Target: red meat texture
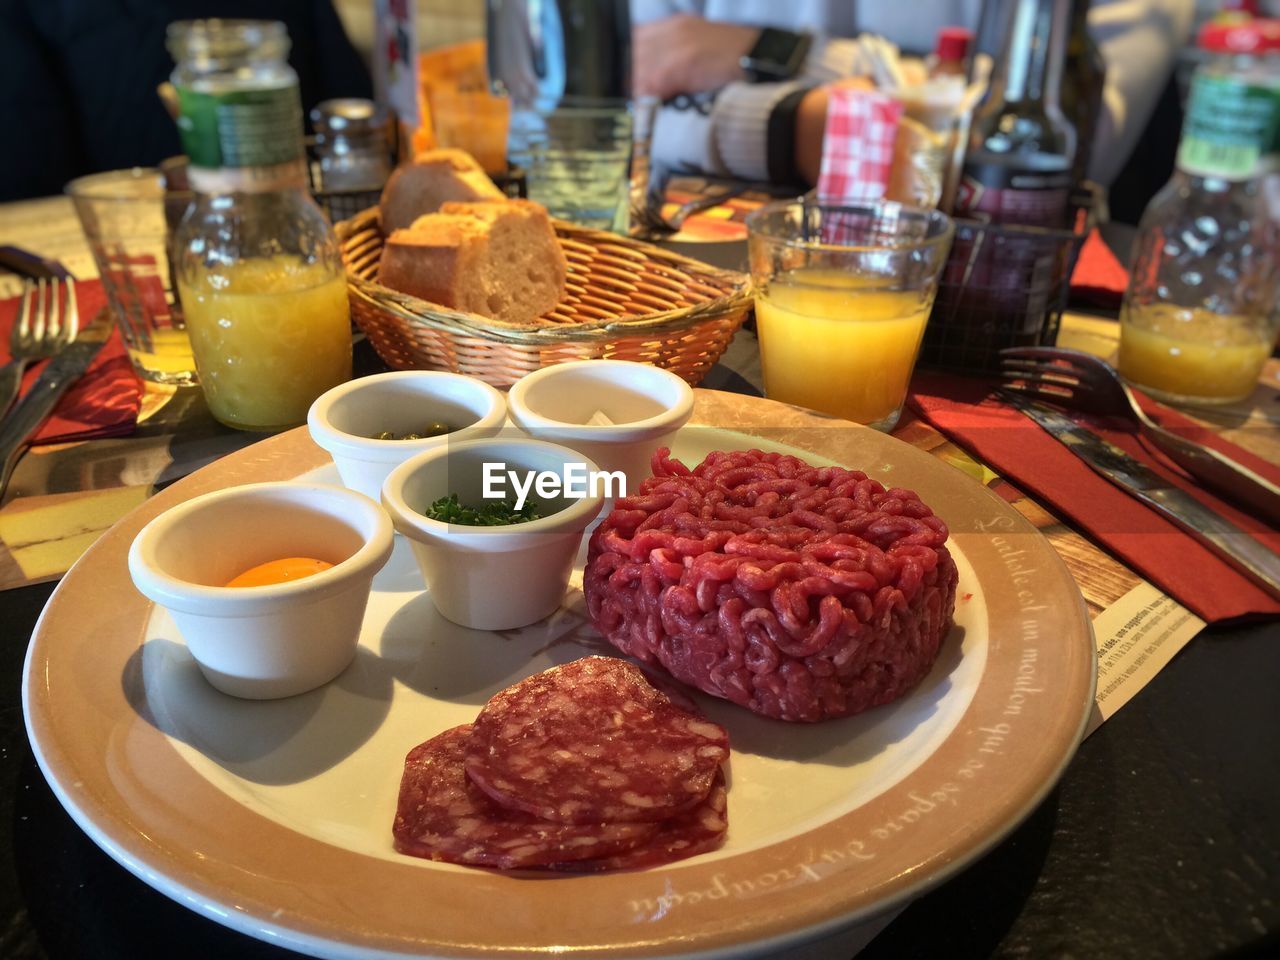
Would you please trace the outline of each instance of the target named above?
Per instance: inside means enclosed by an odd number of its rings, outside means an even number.
[[[632,663],[609,657],[586,657],[527,678],[493,696],[480,713],[471,732],[466,771],[472,781],[503,807],[524,811],[545,820],[579,824],[666,820],[697,805],[708,795],[720,764],[729,757],[729,737],[723,728],[676,704],[649,683],[643,672]]]
[[[605,858],[629,851],[657,835],[660,826],[655,823],[569,825],[551,822],[499,806],[470,781],[463,770],[469,744],[470,726],[459,726],[415,747],[407,756],[393,829],[396,850],[410,855],[454,863],[503,868],[539,867],[570,861]]]
[[[464,865],[508,869],[547,869],[584,872],[642,868],[669,863],[718,848],[728,832],[726,780],[720,763],[729,757],[728,733],[695,711],[686,710],[652,687],[636,665],[617,658],[592,656],[554,667],[511,686],[492,697],[473,724],[452,728],[415,747],[406,757],[393,828],[395,848],[405,854]]]
[[[946,545],[948,527],[910,489],[886,488],[860,471],[810,465],[795,457],[756,450],[712,453],[692,471],[662,448],[654,455],[653,476],[642,483],[637,494],[621,500],[591,538],[583,585],[594,626],[620,650],[646,664],[658,664],[679,680],[766,716],[807,723],[849,715],[901,698],[929,672],[953,623],[957,570]]]

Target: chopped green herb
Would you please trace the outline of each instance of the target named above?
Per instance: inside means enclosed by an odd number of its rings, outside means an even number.
[[[456,493],[436,500],[423,512],[428,518],[447,523],[475,526],[497,526],[523,523],[541,518],[541,514],[533,503],[528,502],[518,511],[510,500],[490,501],[476,507],[461,504]]]
[[[430,422],[422,432],[410,432],[402,435],[398,435],[391,431],[383,431],[377,434],[373,439],[384,440],[418,440],[438,436],[452,432],[452,427],[442,422]]]

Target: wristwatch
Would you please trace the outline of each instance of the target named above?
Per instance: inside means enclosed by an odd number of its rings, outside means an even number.
[[[758,38],[750,51],[741,58],[740,64],[750,82],[775,82],[790,79],[799,73],[812,43],[811,35],[804,33],[767,27],[762,29]]]

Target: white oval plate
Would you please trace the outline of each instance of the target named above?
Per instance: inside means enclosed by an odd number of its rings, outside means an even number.
[[[277,437],[220,461],[154,498],[103,537],[62,581],[37,625],[24,676],[24,703],[33,749],[61,802],[98,845],[158,890],[229,927],[294,948],[330,957],[526,955],[737,957],[764,953],[843,929],[918,893],[976,858],[1014,827],[1048,791],[1072,754],[1092,703],[1094,660],[1089,620],[1074,582],[1048,543],[1008,505],[958,471],[893,438],[763,401],[700,392],[696,421],[718,423],[747,416],[776,427],[769,438],[705,426],[682,430],[674,452],[691,465],[711,450],[760,446],[863,469],[881,481],[913,488],[948,522],[960,575],[955,629],[929,677],[908,697],[860,716],[811,726],[770,721],[708,696],[697,700],[731,735],[730,835],[722,850],[665,867],[599,876],[507,874],[427,862],[394,853],[390,831],[404,753],[447,727],[470,721],[490,694],[535,671],[591,653],[612,652],[583,616],[579,568],[563,609],[541,624],[501,634],[464,630],[437,615],[403,542],[375,583],[356,662],[335,683],[289,700],[253,703],[223,696],[205,684],[169,618],[136,595],[123,562],[129,542],[150,516],[182,499],[236,483],[301,476],[337,484],[336,472],[302,430]]]

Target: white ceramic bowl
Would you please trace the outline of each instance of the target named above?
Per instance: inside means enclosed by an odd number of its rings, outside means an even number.
[[[302,483],[260,483],[224,489],[181,503],[152,520],[136,535],[127,560],[135,585],[147,598],[167,608],[191,653],[209,682],[224,693],[244,698],[267,699],[290,696],[321,686],[340,674],[354,658],[373,576],[391,557],[393,530],[385,511],[365,496],[336,487]],[[335,566],[308,577],[273,585],[231,588],[222,585],[251,567],[292,556],[326,560]]]
[[[490,462],[518,472],[551,470],[561,474],[567,464],[585,464],[574,450],[525,438],[470,440],[421,453],[392,471],[384,486],[382,501],[397,531],[408,538],[436,609],[447,619],[467,627],[489,630],[512,629],[533,623],[553,613],[561,603],[584,530],[599,513],[605,499],[599,494],[579,498],[530,496],[542,509],[542,518],[524,523],[490,527],[471,527],[429,519],[422,512],[438,499],[456,493],[464,506],[483,503],[483,463]],[[594,463],[585,462],[586,470],[597,470]]]
[[[648,364],[610,360],[583,360],[552,365],[528,374],[512,386],[507,399],[511,420],[531,437],[570,447],[608,471],[621,471],[626,475],[628,492],[634,491],[642,480],[651,475],[650,462],[656,448],[669,446],[676,432],[690,419],[693,409],[693,390],[676,374]],[[613,425],[592,425],[587,422],[601,412]]]
[[[316,400],[308,412],[308,429],[314,441],[331,455],[344,485],[378,501],[385,479],[392,469],[422,451],[457,441],[492,436],[502,429],[507,413],[504,396],[484,381],[452,373],[433,371],[399,371],[355,379],[331,389]],[[451,433],[417,440],[374,440],[383,430],[399,434],[415,432],[434,420],[456,427]]]

